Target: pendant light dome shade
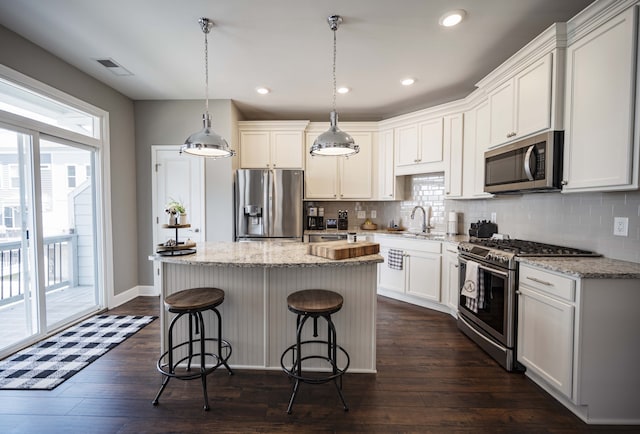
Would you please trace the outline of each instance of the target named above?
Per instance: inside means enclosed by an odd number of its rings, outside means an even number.
[[[203,114],[203,129],[190,135],[182,146],[180,151],[193,155],[214,158],[230,157],[235,155],[235,151],[231,150],[226,140],[211,128],[211,114]]]
[[[203,129],[190,135],[182,146],[180,151],[192,155],[213,158],[231,157],[235,155],[235,151],[231,150],[226,140],[211,128],[211,115],[209,114],[208,81],[208,41],[207,36],[213,26],[213,22],[208,19],[203,17],[198,21],[205,36],[205,114],[203,114]]]
[[[336,32],[340,23],[342,22],[342,18],[338,15],[332,15],[328,17],[329,28],[333,31],[333,109],[330,114],[330,129],[318,136],[311,147],[310,152],[312,156],[320,155],[321,156],[348,156],[353,155],[359,152],[359,146],[355,144],[354,139],[347,133],[339,129],[338,124],[338,115],[336,109]]]
[[[348,156],[359,152],[359,146],[355,144],[354,138],[347,133],[339,129],[337,125],[338,115],[335,111],[330,112],[331,126],[328,130],[317,137],[312,146],[310,151],[311,155],[336,156]]]

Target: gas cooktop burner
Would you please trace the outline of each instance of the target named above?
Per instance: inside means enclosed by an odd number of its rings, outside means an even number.
[[[544,256],[548,257],[577,256],[600,256],[599,254],[589,251],[574,248],[516,239],[497,239],[471,238],[469,242],[486,248],[498,250],[511,253],[517,256]]]

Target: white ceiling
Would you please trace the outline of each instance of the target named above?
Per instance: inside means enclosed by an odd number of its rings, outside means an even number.
[[[201,16],[209,17],[215,24],[209,36],[210,99],[232,99],[247,119],[296,119],[327,120],[332,101],[332,33],[326,21],[330,14],[340,14],[344,20],[337,33],[337,83],[352,88],[350,94],[337,96],[337,108],[341,120],[378,120],[464,97],[474,89],[474,84],[554,22],[565,21],[590,4],[591,0],[173,0],[0,0],[0,23],[62,59],[135,100],[174,99],[204,99],[204,36],[197,22]],[[456,28],[444,28],[438,25],[438,19],[446,11],[461,8],[467,11],[467,18]],[[131,72],[133,76],[116,76],[96,62],[96,58],[111,58]],[[407,76],[416,77],[417,83],[410,87],[402,87],[398,81]],[[266,86],[273,91],[264,97],[255,92],[256,86]]]

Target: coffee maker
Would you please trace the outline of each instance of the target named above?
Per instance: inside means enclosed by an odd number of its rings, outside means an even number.
[[[321,208],[315,207],[310,207],[307,209],[306,226],[306,230],[324,230],[324,208],[320,207]]]

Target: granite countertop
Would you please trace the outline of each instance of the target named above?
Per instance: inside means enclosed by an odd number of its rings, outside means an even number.
[[[322,230],[305,230],[303,235],[322,235],[345,234],[354,232],[358,235],[383,235],[395,237],[401,237],[409,239],[414,239],[430,241],[440,241],[458,243],[469,240],[469,236],[461,234],[455,235],[451,235],[435,232],[429,234],[425,236],[421,235],[415,235],[415,233],[407,230],[401,231],[390,231],[386,229],[368,230],[364,230],[356,227],[345,230],[330,229]]]
[[[321,267],[352,266],[379,263],[383,262],[383,257],[378,254],[339,260],[333,260],[307,254],[307,243],[289,241],[285,242],[270,241],[266,242],[254,241],[256,242],[211,242],[199,243],[196,247],[196,253],[182,256],[170,256],[152,255],[148,258],[151,260],[169,263],[208,266],[248,267],[277,267],[282,268],[305,267]]]
[[[640,279],[640,263],[631,262],[601,257],[570,257],[552,258],[548,257],[544,258],[538,257],[518,257],[517,260],[521,263],[530,265],[580,278],[605,279]]]

